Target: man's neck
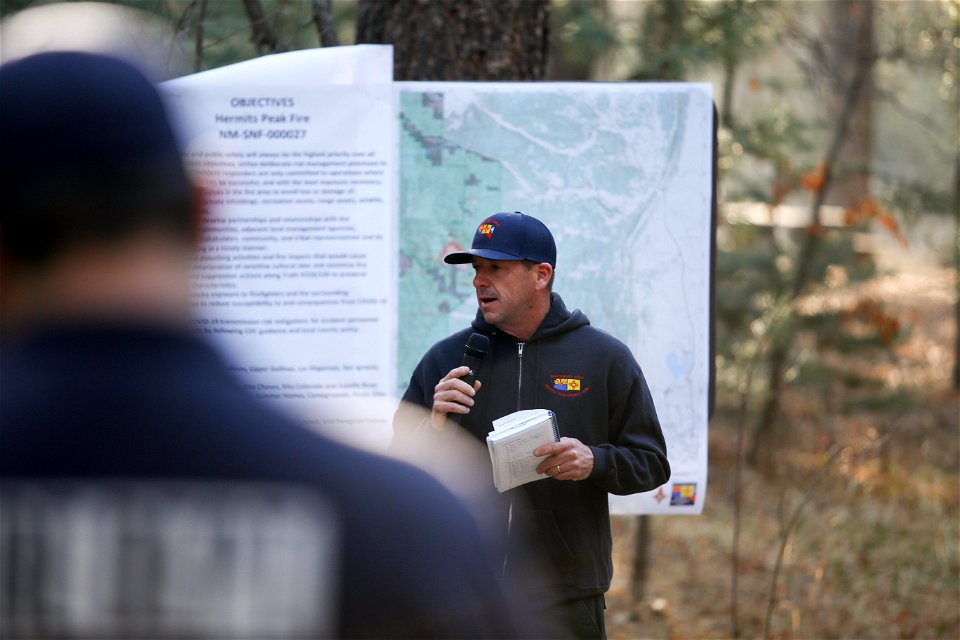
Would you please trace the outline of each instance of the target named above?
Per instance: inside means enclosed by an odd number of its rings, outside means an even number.
[[[533,300],[530,308],[523,322],[512,326],[497,325],[497,328],[512,336],[519,341],[523,342],[530,339],[535,333],[545,319],[551,308],[551,296],[548,291],[546,296],[538,295]]]

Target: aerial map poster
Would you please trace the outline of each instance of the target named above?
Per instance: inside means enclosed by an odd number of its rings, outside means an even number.
[[[399,284],[398,381],[402,389],[419,358],[433,342],[468,325],[477,311],[470,266],[451,267],[442,262],[443,254],[469,245],[477,222],[494,211],[517,210],[539,217],[551,228],[559,247],[555,287],[570,308],[581,308],[595,325],[626,342],[644,369],[666,437],[673,475],[669,484],[651,493],[610,499],[614,513],[700,513],[706,489],[708,400],[710,379],[710,300],[713,194],[713,105],[710,85],[679,83],[436,83],[398,82],[399,142]]]
[[[443,264],[443,254],[469,245],[476,222],[497,211],[520,210],[546,221],[558,241],[556,288],[570,308],[582,308],[593,324],[626,342],[643,368],[666,436],[674,476],[667,485],[647,494],[610,498],[614,513],[701,513],[707,484],[707,428],[711,379],[710,332],[714,187],[713,105],[710,85],[682,83],[445,83],[391,82],[391,47],[367,46],[320,49],[269,56],[164,83],[187,146],[188,162],[213,195],[197,272],[197,329],[227,352],[237,373],[255,394],[279,405],[317,429],[364,435],[367,444],[386,447],[390,437],[390,417],[417,361],[433,342],[468,325],[476,311],[471,269]]]

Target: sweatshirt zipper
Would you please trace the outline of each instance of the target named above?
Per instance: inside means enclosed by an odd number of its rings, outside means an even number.
[[[518,374],[517,391],[518,395],[517,400],[517,411],[521,410],[521,400],[522,382],[523,360],[522,361],[525,342],[518,342]]]
[[[521,409],[522,373],[524,342],[518,342],[517,346],[518,350],[518,362],[517,405],[517,410]],[[512,497],[508,508],[507,529],[507,546],[509,549],[509,542],[511,533],[512,525],[514,502]],[[506,580],[506,571],[507,567],[508,551],[505,549],[502,571],[502,579]]]

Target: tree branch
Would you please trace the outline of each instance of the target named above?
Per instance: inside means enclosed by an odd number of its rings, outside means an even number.
[[[199,14],[196,21],[195,36],[194,63],[194,72],[198,72],[202,70],[203,58],[204,30],[204,26],[207,8],[208,0],[201,0]]]
[[[312,0],[311,6],[312,10],[312,18],[317,30],[320,44],[323,47],[339,46],[339,39],[333,20],[331,0]]]
[[[251,25],[251,39],[260,54],[273,53],[280,51],[277,37],[273,30],[267,22],[262,6],[259,0],[243,0],[243,4]]]
[[[811,233],[807,233],[806,240],[802,247],[792,287],[793,299],[798,298],[807,283],[811,258],[819,243],[819,235],[816,231],[821,225],[821,210],[834,175],[834,168],[841,149],[846,139],[852,115],[862,89],[870,75],[876,60],[875,56],[867,56],[866,59],[861,59],[845,97],[845,101],[837,122],[830,148],[824,160],[823,182],[816,194],[811,212]]]

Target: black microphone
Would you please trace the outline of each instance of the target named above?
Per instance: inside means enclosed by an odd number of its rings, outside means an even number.
[[[468,366],[469,372],[460,378],[472,388],[476,379],[476,375],[486,354],[486,351],[489,346],[489,338],[479,333],[474,332],[470,336],[466,344],[461,366]],[[465,414],[454,413],[449,415],[448,419],[454,423],[459,425]]]
[[[469,367],[470,371],[465,375],[461,379],[472,387],[476,379],[476,375],[486,354],[489,344],[489,338],[479,333],[474,332],[469,338],[465,347],[465,351],[461,365]]]

